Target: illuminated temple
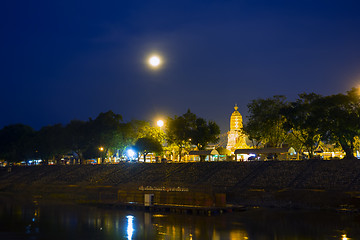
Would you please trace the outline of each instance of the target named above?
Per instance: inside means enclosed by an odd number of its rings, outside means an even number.
[[[237,111],[238,109],[236,103],[234,108],[235,110],[232,114],[230,120],[230,130],[228,133],[228,140],[226,148],[227,149],[234,153],[235,149],[242,149],[249,148],[247,144],[246,143],[245,136],[242,132],[243,123],[242,122],[242,118],[241,114]]]

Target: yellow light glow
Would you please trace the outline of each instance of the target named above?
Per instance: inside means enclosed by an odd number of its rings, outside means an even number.
[[[160,57],[155,55],[155,56],[150,57],[148,61],[148,62],[151,66],[156,68],[156,67],[160,66],[161,62],[161,61]]]
[[[342,236],[342,240],[348,240],[350,238],[347,238],[346,234],[343,234]]]
[[[164,125],[164,121],[163,120],[159,120],[158,119],[157,124],[160,128]]]
[[[99,147],[99,150],[102,151],[105,149],[103,147]]]

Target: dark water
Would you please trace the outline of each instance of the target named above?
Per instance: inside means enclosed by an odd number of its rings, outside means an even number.
[[[263,240],[272,239],[280,240],[335,239],[360,239],[360,216],[353,214],[341,214],[333,212],[319,211],[260,209],[251,209],[246,212],[226,214],[215,216],[204,216],[169,214],[148,213],[136,211],[122,211],[115,209],[109,209],[72,205],[58,205],[34,201],[30,202],[17,202],[0,199],[0,239],[84,239],[219,239],[245,239],[258,239]]]

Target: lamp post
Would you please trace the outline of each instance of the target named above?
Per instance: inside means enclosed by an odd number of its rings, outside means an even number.
[[[161,129],[164,125],[164,121],[160,119],[160,120],[157,121],[157,125],[159,126],[160,130],[160,138],[162,133],[161,130]],[[164,146],[164,142],[162,145]],[[164,157],[164,156],[165,155],[161,156]],[[161,162],[161,159],[160,160]]]
[[[103,159],[102,155],[104,154],[102,154],[104,150],[104,148],[103,147],[99,147],[100,155],[100,163],[102,164],[103,163]]]

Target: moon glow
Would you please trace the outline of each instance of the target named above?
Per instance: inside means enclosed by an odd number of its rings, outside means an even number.
[[[148,61],[151,66],[156,68],[157,67],[161,64],[161,60],[159,56],[153,56],[149,58],[149,61]]]

